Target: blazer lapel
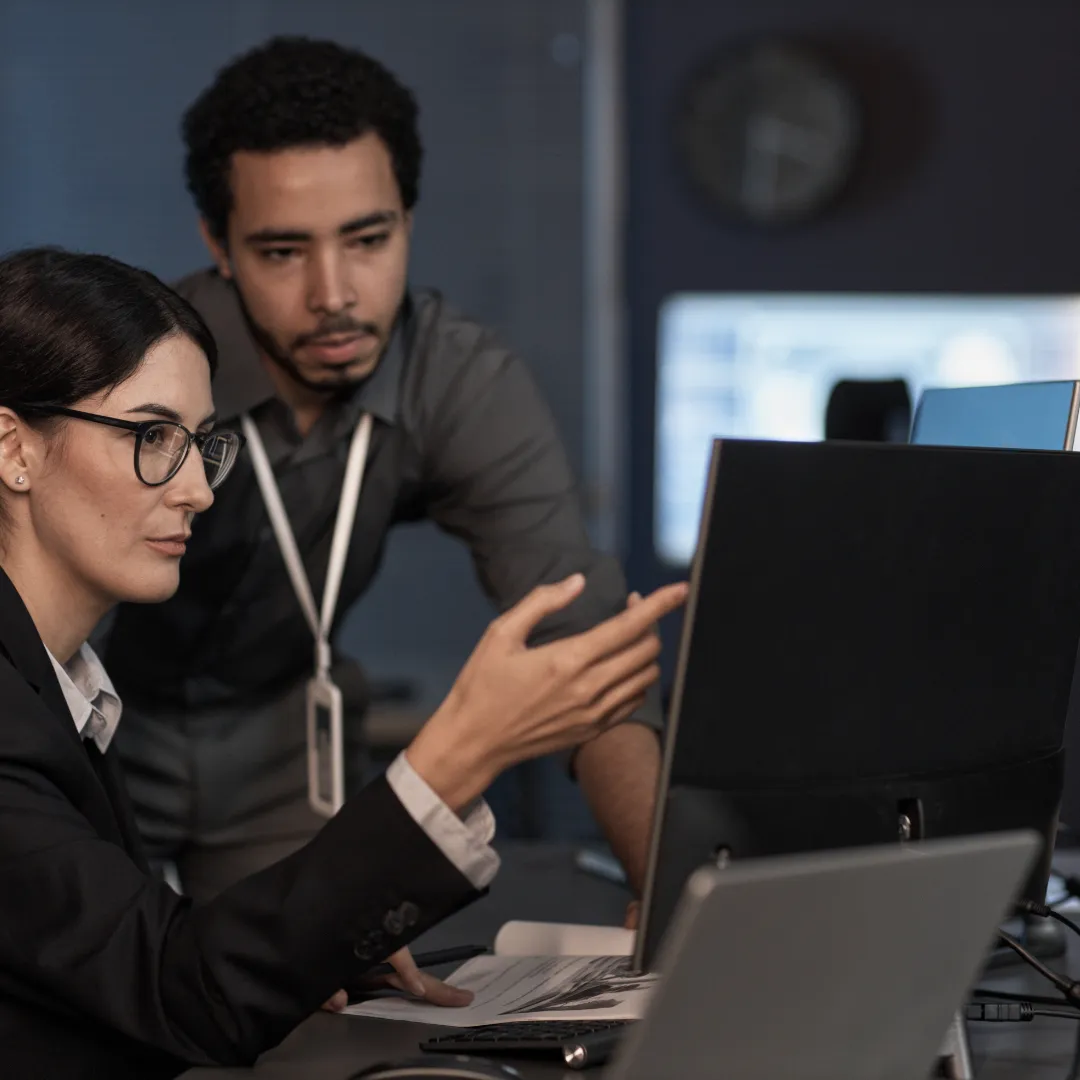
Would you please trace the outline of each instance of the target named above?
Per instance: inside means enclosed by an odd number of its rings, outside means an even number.
[[[102,754],[93,740],[83,740],[87,757],[104,790],[109,802],[126,851],[143,871],[149,873],[149,865],[116,752],[110,748],[110,752]]]
[[[0,651],[5,653],[19,674],[36,692],[46,707],[45,712],[58,726],[60,738],[66,741],[81,762],[81,767],[92,773],[91,789],[97,796],[83,810],[103,836],[122,846],[145,869],[145,858],[123,780],[113,754],[101,755],[93,743],[85,743],[76,728],[46,649],[20,595],[4,571],[0,567]],[[87,755],[90,748],[97,761]]]
[[[7,575],[0,567],[0,647],[7,655],[18,672],[33,688],[49,708],[52,715],[60,722],[66,736],[76,744],[81,742],[44,645],[20,595]]]

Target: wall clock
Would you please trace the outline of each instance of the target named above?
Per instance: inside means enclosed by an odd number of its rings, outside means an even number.
[[[814,52],[795,44],[768,42],[716,59],[689,82],[676,123],[677,149],[692,183],[719,207],[742,219],[770,225],[794,222],[811,217],[836,196],[850,175],[859,141],[860,111],[855,91]]]

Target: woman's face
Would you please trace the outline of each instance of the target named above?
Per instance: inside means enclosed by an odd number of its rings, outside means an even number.
[[[206,510],[213,501],[199,452],[193,445],[178,473],[162,486],[150,487],[138,480],[134,466],[136,433],[78,419],[65,419],[58,437],[41,436],[35,453],[32,435],[27,435],[30,457],[25,495],[27,520],[47,561],[58,563],[74,585],[110,604],[118,601],[157,602],[169,598],[178,587],[180,561],[194,514]],[[160,341],[151,348],[134,374],[111,391],[72,404],[81,411],[132,421],[173,419],[193,432],[210,428],[213,410],[209,366],[205,354],[190,338],[174,335]]]

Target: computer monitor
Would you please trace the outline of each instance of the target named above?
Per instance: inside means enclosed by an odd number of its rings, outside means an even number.
[[[847,443],[715,441],[677,669],[635,959],[648,968],[689,873],[712,861],[1023,828],[1053,836],[1062,787],[1062,739],[1080,638],[1080,576],[1074,570],[1080,543],[1080,455]],[[1041,900],[1048,873],[1049,846],[1025,893]]]
[[[934,388],[925,390],[920,398],[912,426],[910,441],[915,444],[929,445],[1054,450],[1076,450],[1077,416],[1080,406],[1080,382],[1069,380],[954,388]]]
[[[975,387],[926,389],[920,398],[912,426],[910,442],[921,445],[988,447],[1008,447],[1022,449],[1076,450],[1077,421],[1080,410],[1080,382],[1068,380]],[[1066,771],[1061,814],[1063,822],[1075,833],[1080,826],[1080,720],[1080,716],[1067,722],[1065,735]]]
[[[926,387],[1080,379],[1080,297],[1072,295],[677,293],[666,298],[657,315],[653,469],[635,476],[635,504],[651,507],[651,522],[635,524],[631,558],[658,571],[691,566],[704,496],[710,446],[715,437],[814,442],[827,437],[829,405],[840,384],[849,381],[903,380],[915,402]],[[896,441],[907,441],[908,423]]]

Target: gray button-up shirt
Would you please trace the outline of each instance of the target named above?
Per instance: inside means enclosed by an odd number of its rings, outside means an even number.
[[[490,331],[456,313],[436,292],[414,291],[406,300],[393,337],[375,372],[350,396],[327,409],[305,438],[300,438],[288,409],[276,398],[231,286],[211,270],[193,275],[175,286],[203,314],[218,342],[221,359],[214,399],[224,427],[238,427],[238,415],[248,410],[260,429],[316,598],[322,594],[349,442],[361,412],[371,412],[375,424],[338,606],[337,624],[367,588],[377,569],[387,532],[397,523],[429,518],[469,545],[482,586],[501,611],[511,606],[535,586],[581,571],[588,581],[582,597],[538,628],[537,643],[584,630],[624,608],[626,588],[618,562],[589,546],[573,478],[553,420],[524,363],[497,342]],[[176,596],[161,605],[121,605],[109,635],[105,663],[120,693],[145,706],[238,706],[269,699],[312,672],[313,639],[287,574],[246,452],[208,510],[195,521]]]

